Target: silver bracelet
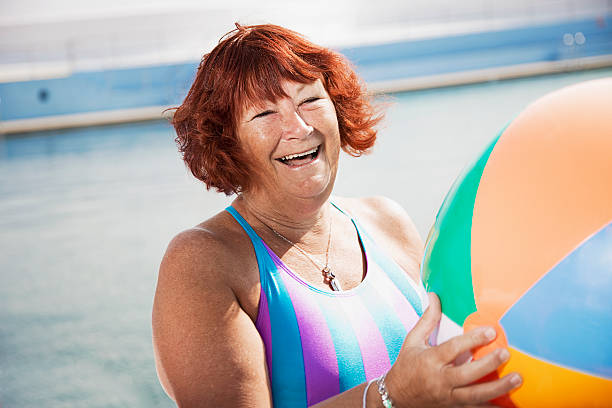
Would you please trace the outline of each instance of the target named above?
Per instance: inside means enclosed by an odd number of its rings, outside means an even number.
[[[362,408],[366,408],[366,404],[367,392],[370,386],[373,382],[377,380],[377,378],[373,378],[375,379],[371,379],[367,384],[364,390],[363,396],[362,407]]]
[[[393,402],[388,393],[385,382],[385,378],[387,374],[388,373],[385,373],[377,379],[378,391],[381,397],[383,406],[386,408],[394,408]]]

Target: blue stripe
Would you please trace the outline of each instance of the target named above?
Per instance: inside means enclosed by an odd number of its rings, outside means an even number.
[[[565,258],[542,277],[500,320],[506,332],[509,344],[534,356],[588,373],[612,379],[612,303],[609,298],[612,287],[612,223],[610,223],[569,254]]]
[[[227,206],[226,211],[231,214],[236,221],[240,224],[250,238],[253,245],[256,257],[259,267],[260,282],[263,284],[268,280],[268,274],[264,272],[267,270],[275,270],[276,268],[269,256],[262,240],[248,223],[237,211],[233,206]],[[271,263],[273,269],[269,269]]]
[[[261,239],[247,222],[233,207],[229,206],[225,209],[238,221],[250,238],[253,244],[259,268],[261,287],[267,297],[271,330],[272,368],[271,386],[274,405],[278,407],[290,400],[297,405],[291,405],[307,407],[306,384],[305,373],[301,340],[295,311],[287,290],[279,274],[278,269]],[[295,388],[294,384],[303,384],[303,386]]]
[[[272,355],[271,380],[272,396],[275,406],[306,406],[307,402],[304,360],[298,323],[293,304],[279,271],[262,240],[234,208],[230,206],[226,209],[240,224],[251,238],[257,258],[262,288],[268,300],[271,331]],[[342,309],[338,303],[348,299],[341,296],[317,296],[317,305],[321,310],[331,335],[338,363],[340,393],[367,381],[358,340],[348,319],[343,316]],[[405,328],[393,309],[385,299],[385,294],[379,292],[366,281],[355,294],[368,309],[384,341],[389,358],[392,363],[396,360],[406,334]],[[418,314],[422,314],[422,304],[418,293],[410,283],[407,275],[394,261],[376,247],[376,245],[351,217],[369,262],[378,264],[391,280],[414,307]],[[375,274],[377,269],[370,266],[368,273]],[[376,275],[369,279],[378,279]]]
[[[345,300],[340,297],[318,296],[320,309],[322,310],[333,341],[338,363],[339,375],[340,392],[343,392],[360,384],[366,381],[366,378],[360,349],[358,341],[348,320],[340,315],[342,310],[337,303]]]
[[[373,285],[368,285],[366,280],[366,283],[360,292],[360,296],[364,305],[368,305],[368,309],[384,340],[391,365],[395,362],[407,333],[401,321],[395,313],[391,305],[385,301],[386,297],[375,289]],[[374,245],[365,242],[362,236],[362,230],[359,224],[351,217],[350,217],[356,229],[360,241],[367,256],[368,262],[373,262],[382,267],[381,263],[388,268],[400,269],[401,276],[399,280],[407,284],[410,289],[410,294],[415,292],[409,285],[405,272],[393,261],[387,262],[390,258],[385,256],[381,257],[381,254],[374,250]],[[375,269],[372,265],[368,265],[368,273],[374,273]],[[403,294],[407,297],[411,304],[415,304],[399,286],[398,287]],[[416,303],[421,307],[421,302],[420,297],[416,293]],[[336,205],[332,203],[339,211],[346,215],[346,213]],[[364,235],[369,238],[367,232],[363,231]],[[369,278],[378,279],[375,275]]]
[[[368,310],[372,316],[382,336],[386,346],[390,362],[393,364],[396,360],[404,340],[407,333],[402,322],[396,314],[392,306],[386,301],[387,297],[384,293],[379,293],[377,289],[372,285],[367,285],[362,292],[361,291],[363,303],[368,305]]]
[[[280,407],[282,402],[291,401],[296,404],[291,406],[307,406],[306,384],[303,352],[297,319],[293,305],[286,288],[272,259],[267,255],[268,259],[264,267],[275,275],[264,288],[268,300],[272,337],[272,390],[274,405]],[[302,386],[296,388],[294,384],[302,384]]]

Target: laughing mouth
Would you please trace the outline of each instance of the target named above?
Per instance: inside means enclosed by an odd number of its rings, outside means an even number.
[[[313,160],[317,157],[321,147],[320,145],[316,147],[305,152],[287,155],[277,159],[279,161],[284,164],[291,166],[292,165],[297,165],[304,164]]]

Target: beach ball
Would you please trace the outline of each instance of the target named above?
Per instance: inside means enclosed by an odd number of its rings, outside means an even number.
[[[440,297],[443,315],[435,340],[439,343],[477,326],[492,325],[499,335],[493,344],[475,351],[474,359],[497,347],[507,347],[512,357],[494,374],[499,377],[515,370],[523,376],[523,386],[494,402],[507,407],[612,407],[612,77],[573,85],[546,95],[529,106],[504,128],[455,182],[443,203],[428,237],[420,273],[427,289]]]

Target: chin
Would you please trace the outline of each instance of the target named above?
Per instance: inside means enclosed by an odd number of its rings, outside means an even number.
[[[310,180],[307,182],[300,185],[299,187],[294,185],[289,187],[294,191],[294,195],[300,198],[306,199],[310,199],[319,197],[325,200],[330,196],[333,189],[333,181],[332,177],[328,176],[323,179],[314,180]]]

